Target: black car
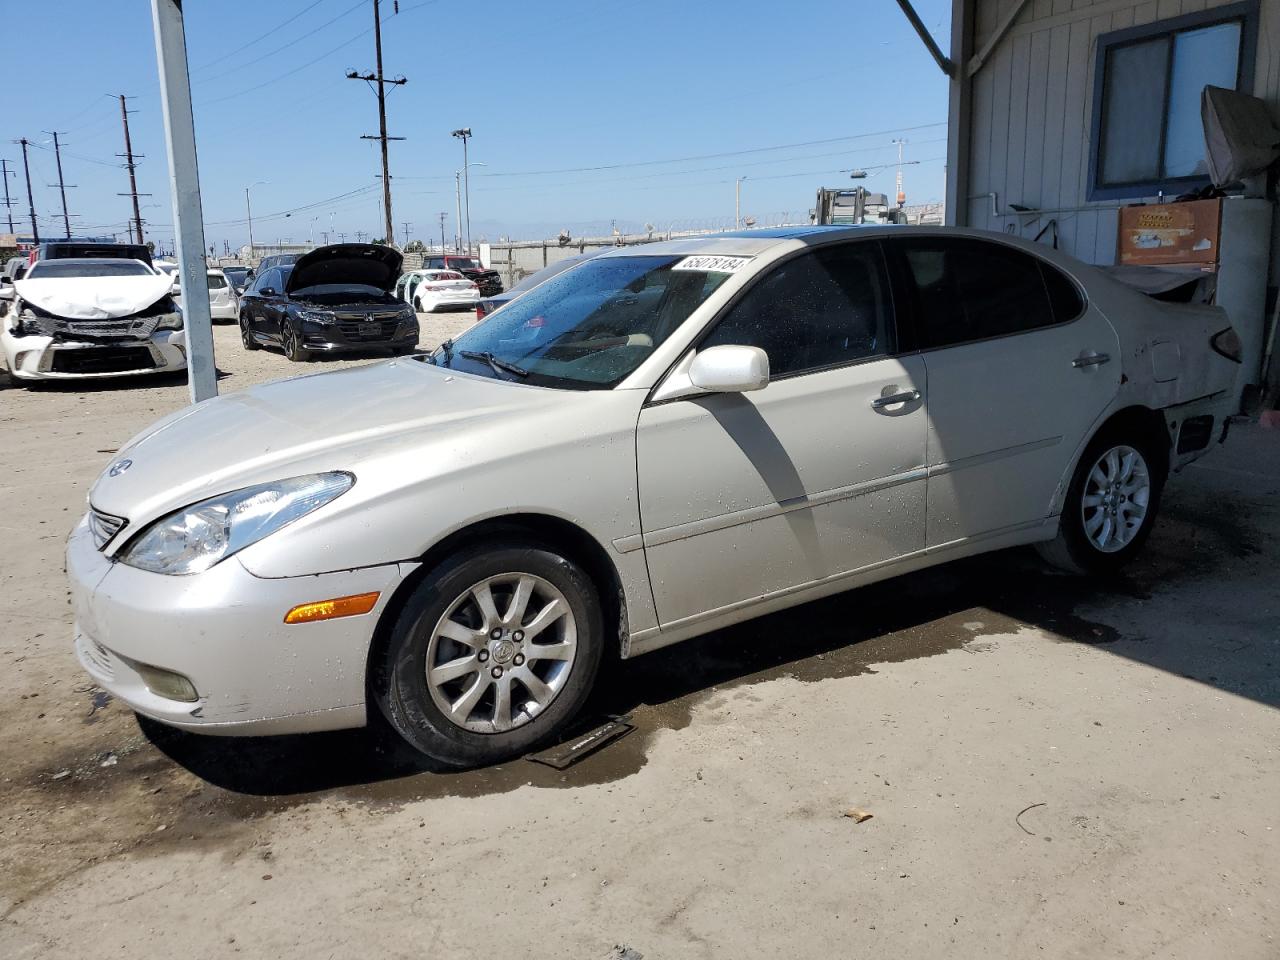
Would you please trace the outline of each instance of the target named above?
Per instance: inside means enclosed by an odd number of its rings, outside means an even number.
[[[424,258],[424,269],[444,269],[456,271],[476,284],[482,297],[503,293],[501,278],[497,271],[485,268],[476,257],[460,254],[448,254],[444,255],[429,255]]]
[[[383,348],[399,353],[412,352],[417,346],[419,329],[414,308],[391,294],[401,270],[402,258],[398,250],[382,245],[351,243],[321,247],[299,257],[295,263],[261,270],[241,299],[240,326],[243,346],[250,351],[265,345],[279,345],[291,361],[305,361],[316,352],[337,352]]]
[[[481,299],[477,305],[477,319],[482,318],[536,286],[576,266],[582,262],[598,255],[601,251],[594,251],[573,256],[556,262],[520,280],[509,289]]]
[[[106,241],[80,240],[71,239],[41,243],[37,248],[36,260],[81,258],[134,259],[152,266],[152,256],[149,248],[142,244],[119,243]]]
[[[237,296],[241,296],[252,279],[250,268],[243,266],[224,266],[220,268],[234,290]]]
[[[278,254],[264,257],[261,259],[256,269],[253,273],[259,275],[274,267],[290,265],[295,264],[303,254]]]

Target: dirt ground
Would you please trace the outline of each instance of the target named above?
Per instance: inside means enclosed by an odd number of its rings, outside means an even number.
[[[1049,574],[1029,551],[1009,551],[902,578],[731,629],[623,664],[594,700],[591,716],[630,712],[639,730],[563,773],[525,761],[467,774],[439,772],[365,731],[259,740],[197,738],[145,724],[93,686],[74,660],[61,549],[95,475],[130,435],[187,400],[182,380],[22,390],[0,376],[0,439],[5,456],[0,612],[0,958],[125,957],[607,957],[621,943],[650,958],[894,957],[1269,958],[1280,956],[1280,436],[1249,425],[1173,482],[1145,557],[1121,581],[1098,583]],[[275,352],[244,353],[232,328],[216,331],[224,392],[300,371]],[[424,324],[430,344],[470,320],[459,314]],[[843,814],[854,805],[874,814],[861,824]]]

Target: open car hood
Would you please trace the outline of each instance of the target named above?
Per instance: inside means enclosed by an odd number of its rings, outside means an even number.
[[[137,276],[103,277],[31,278],[17,281],[14,286],[18,296],[24,301],[61,318],[73,320],[97,320],[127,317],[146,309],[170,293],[172,280],[166,275],[141,275]]]
[[[294,264],[286,281],[285,292],[289,294],[311,286],[330,284],[345,286],[360,285],[372,286],[387,292],[392,290],[400,273],[403,260],[402,255],[394,248],[378,244],[350,243],[320,247],[300,257]]]

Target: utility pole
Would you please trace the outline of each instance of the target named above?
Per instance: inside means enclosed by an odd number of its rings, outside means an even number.
[[[388,80],[383,74],[379,0],[373,0],[376,64],[376,72],[362,75],[353,70],[347,73],[347,78],[363,80],[376,85],[379,117],[379,135],[362,135],[360,139],[379,140],[381,148],[381,156],[386,242],[390,245],[394,243],[388,151],[388,140],[405,140],[401,137],[388,137],[387,130],[385,102],[387,83],[397,87],[408,82],[403,76]]]
[[[71,236],[65,191],[66,185],[64,179],[60,156],[60,150],[59,133],[55,131],[45,131],[52,134],[55,150],[55,156],[58,179],[57,185],[60,191],[64,220],[65,235],[68,240]]]
[[[457,209],[455,224],[456,224],[455,235],[455,252],[461,252],[461,242],[462,238],[461,233],[462,218],[461,203],[461,171],[455,171],[455,189]]]
[[[412,223],[408,221],[403,221],[404,233],[404,242],[407,247],[412,228]]]
[[[129,194],[117,194],[122,196],[131,194],[134,214],[134,230],[136,234],[136,242],[140,244],[144,243],[142,224],[135,172],[136,166],[135,157],[132,150],[128,118],[128,111],[126,107],[126,95],[120,93],[119,98],[121,110],[125,145],[125,154],[116,154],[126,158],[126,166],[129,172],[130,188]],[[150,194],[143,194],[140,196],[150,196]]]
[[[903,206],[905,202],[905,195],[903,183],[903,154],[904,146],[907,141],[901,138],[890,141],[898,146],[898,157],[896,177],[896,201],[899,208]]]
[[[38,227],[34,207],[29,168],[28,153],[27,149],[29,142],[25,137],[18,140],[22,148],[25,180],[29,206],[29,212],[33,238],[34,243],[39,244]]]
[[[735,179],[735,229],[739,229],[741,226],[740,205],[741,191],[741,184],[747,177],[740,177]]]
[[[462,140],[464,153],[463,179],[465,183],[466,231],[466,250],[469,255],[472,249],[471,245],[469,199],[469,175],[468,142],[472,135],[470,127],[453,130],[450,135]]]
[[[11,235],[15,232],[12,215],[12,201],[10,197],[9,190],[8,177],[15,174],[7,168],[8,163],[7,159],[0,159],[0,179],[3,179],[4,191],[4,204],[6,208],[6,214],[8,222],[8,231]]]
[[[445,242],[445,225],[447,217],[447,212],[442,212],[439,214],[440,224],[441,246],[441,254],[444,254],[446,249]]]

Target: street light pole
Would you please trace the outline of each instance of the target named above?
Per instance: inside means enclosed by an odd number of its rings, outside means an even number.
[[[740,229],[741,225],[740,206],[741,188],[741,184],[747,177],[740,177],[735,180],[735,229]]]
[[[246,206],[247,214],[249,249],[249,259],[252,260],[254,253],[254,248],[252,220],[250,197],[250,191],[253,186],[265,184],[270,181],[260,180],[245,187]]]
[[[472,135],[471,128],[461,128],[452,131],[451,135],[462,140],[464,152],[464,158],[463,177],[465,185],[466,209],[466,253],[471,254],[470,214],[469,209],[469,177],[468,142]]]
[[[455,252],[461,252],[461,226],[462,222],[461,199],[461,171],[455,171],[455,189],[457,209],[456,220],[455,222],[457,226],[455,234]]]
[[[444,254],[445,250],[445,223],[447,216],[447,212],[441,212],[439,215],[440,220],[441,240],[441,253]]]

